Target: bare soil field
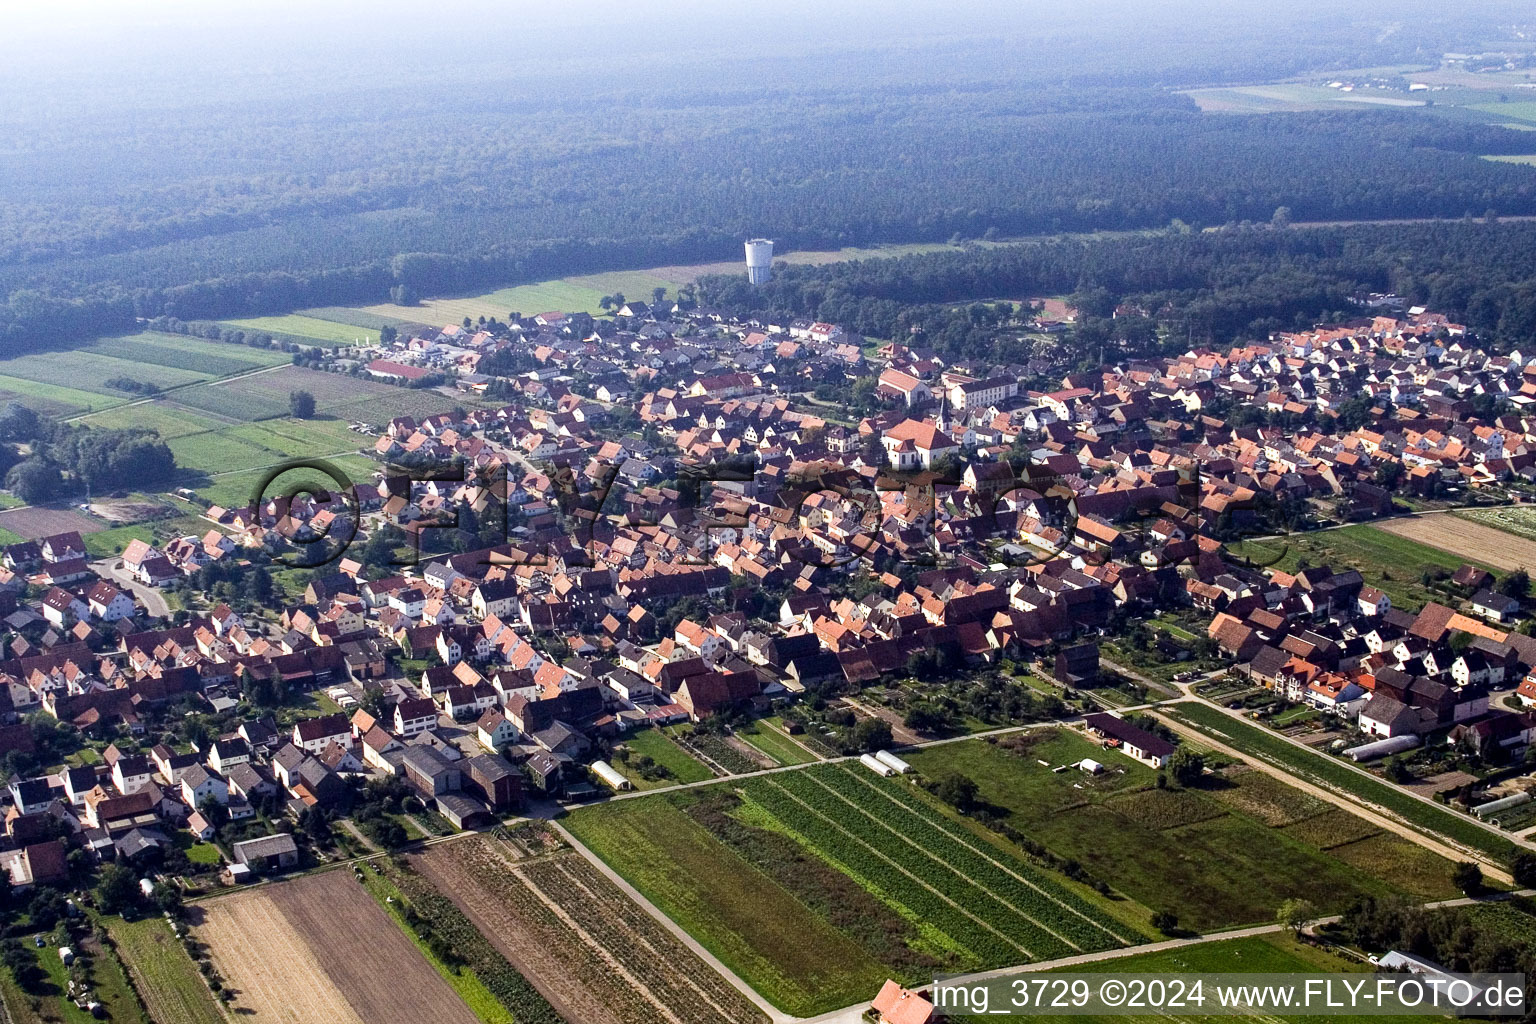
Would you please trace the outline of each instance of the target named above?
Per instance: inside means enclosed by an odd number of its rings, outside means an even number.
[[[456,902],[481,933],[543,994],[564,1018],[591,1024],[689,1024],[702,1019],[732,1024],[761,1024],[765,1017],[740,994],[574,852],[524,859],[511,843],[483,837],[438,846],[412,860],[413,866]]]
[[[478,1024],[478,1019],[395,924],[346,872],[331,871],[243,892],[205,904],[196,936],[209,944],[218,969],[235,989],[236,1014],[253,1014],[256,1019],[311,1024],[388,1024],[412,1020],[448,1024]]]
[[[11,531],[28,540],[55,535],[62,532],[77,531],[83,534],[104,530],[104,524],[69,508],[58,509],[36,506],[0,511],[0,527]]]
[[[191,913],[195,937],[208,945],[215,966],[235,995],[230,1004],[237,1015],[286,1024],[364,1024],[335,985],[325,974],[311,954],[309,946],[267,896],[268,889],[242,891],[234,896],[198,905]]]
[[[1524,568],[1536,568],[1536,542],[1448,512],[1397,519],[1371,524],[1382,530],[1506,571]]]

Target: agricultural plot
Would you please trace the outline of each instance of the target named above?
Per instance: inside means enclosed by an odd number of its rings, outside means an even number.
[[[1244,722],[1204,703],[1188,702],[1164,707],[1162,712],[1222,740],[1241,751],[1294,773],[1299,777],[1341,793],[1402,820],[1423,831],[1468,850],[1475,851],[1498,863],[1507,863],[1512,855],[1512,844],[1468,817],[1418,798],[1396,786],[1315,751],[1298,746],[1261,727]]]
[[[188,370],[212,377],[225,376],[267,366],[279,365],[290,361],[288,354],[277,350],[244,346],[161,332],[144,332],[136,335],[102,338],[80,349],[120,359]]]
[[[331,871],[239,893],[198,905],[195,936],[208,944],[216,967],[234,990],[233,1009],[240,1016],[299,1024],[391,1024],[399,1020],[430,1020],[458,1024],[476,1024],[476,1017],[369,895],[344,872]]]
[[[319,414],[380,424],[397,415],[423,416],[475,404],[468,396],[449,395],[430,389],[408,389],[366,379],[290,366],[270,372],[248,376],[209,389],[246,397],[255,402],[280,407],[279,415],[287,411],[288,395],[295,390],[306,390],[314,394]],[[264,416],[249,416],[240,418],[260,419]]]
[[[70,508],[57,509],[35,506],[0,511],[0,527],[28,540],[76,530],[83,534],[104,530],[105,524]]]
[[[1416,517],[1406,520],[1393,520],[1374,525],[1360,524],[1334,530],[1292,535],[1283,539],[1239,542],[1228,546],[1228,551],[1239,557],[1250,557],[1257,563],[1266,565],[1283,554],[1274,567],[1292,573],[1303,556],[1313,565],[1330,565],[1337,571],[1359,569],[1366,582],[1388,594],[1394,607],[1415,610],[1434,597],[1421,583],[1422,570],[1434,566],[1453,571],[1470,558],[1437,545],[1451,544],[1450,527],[1427,537],[1421,534],[1409,535],[1410,523],[1437,517]]]
[[[674,794],[585,806],[566,819],[571,832],[771,1003],[795,1015],[812,1015],[868,999],[893,972],[894,955],[883,955],[863,933],[865,921],[908,942],[919,943],[918,926],[893,914],[848,879],[813,858],[756,857],[740,842],[729,846],[691,816]],[[799,849],[792,839],[755,829],[748,840],[768,847],[773,854]],[[898,973],[915,980],[941,961],[929,956]],[[810,886],[838,900],[816,900]]]
[[[296,312],[302,316],[344,325],[363,328],[375,332],[386,326],[391,326],[402,332],[415,328],[425,328],[429,326],[398,318],[369,313],[355,308],[334,306],[300,309]]]
[[[106,411],[93,413],[80,419],[80,424],[105,429],[129,429],[136,428],[153,430],[164,440],[168,441],[181,436],[216,430],[225,425],[222,420],[190,410],[167,400],[155,400],[117,407]]]
[[[765,1018],[748,1000],[579,855],[567,852],[531,860],[503,840],[484,837],[438,846],[412,860],[412,866],[455,902],[476,928],[566,1019],[601,1024],[682,1024],[700,1019],[738,1024],[759,1023]]]
[[[1003,843],[942,812],[904,783],[881,781],[842,764],[749,779],[734,791],[721,786],[583,809],[571,818],[572,831],[767,998],[788,1012],[811,1014],[866,998],[881,973],[914,981],[931,973],[985,969],[1143,941],[1142,931],[1114,914],[1100,898],[1023,860]]]
[[[222,321],[225,325],[249,332],[267,332],[311,339],[323,345],[342,347],[375,344],[378,339],[377,328],[369,328],[298,314]]]
[[[782,765],[794,765],[812,762],[819,759],[781,729],[766,721],[757,721],[736,731],[737,737],[766,754]]]
[[[164,919],[159,917],[150,917],[135,922],[113,919],[108,924],[108,932],[152,1020],[159,1024],[223,1024],[225,1019],[206,983]]]
[[[215,474],[208,484],[198,489],[199,493],[210,501],[226,508],[245,507],[251,502],[254,492],[271,472],[267,468]],[[306,468],[286,472],[270,482],[265,490],[268,495],[303,485],[316,489],[328,489],[337,486],[327,475]],[[355,483],[371,482],[379,465],[362,456],[341,456],[322,460],[335,467],[348,479]],[[275,463],[282,461],[283,456],[274,455],[270,462]]]
[[[1269,920],[1283,900],[1298,895],[1337,912],[1357,896],[1406,890],[1426,898],[1452,895],[1449,864],[1437,857],[1425,865],[1427,873],[1410,880],[1400,879],[1368,863],[1356,868],[1285,828],[1326,812],[1328,806],[1256,772],[1234,772],[1225,782],[1197,790],[1157,789],[1153,771],[1117,753],[1103,750],[1077,734],[1062,730],[1011,749],[1006,743],[966,742],[915,751],[908,760],[930,778],[955,770],[978,782],[979,799],[1005,816],[1008,823],[1058,856],[1078,861],[1085,870],[1151,909],[1175,911],[1184,925],[1203,930]],[[1090,755],[1108,768],[1102,775],[1089,776],[1071,766]],[[1395,844],[1414,845],[1399,837],[1391,837]]]
[[[69,416],[84,412],[106,409],[130,401],[130,396],[120,393],[106,394],[36,381],[0,373],[0,401],[17,403],[51,416]]]
[[[656,781],[646,780],[636,765],[615,760],[614,765],[635,783],[637,789],[652,788],[662,785],[703,781],[714,777],[714,773],[658,729],[652,728],[638,731],[624,740],[624,746],[629,750],[632,760],[641,756],[650,758],[655,764],[665,768],[669,777]]]
[[[1508,571],[1536,566],[1536,540],[1511,535],[1496,524],[1447,513],[1435,514],[1395,520],[1381,527],[1389,533],[1436,547],[1466,561],[1492,569]]]
[[[177,387],[208,379],[212,374],[110,355],[98,350],[79,349],[73,350],[36,352],[0,361],[0,374],[56,386],[97,392],[110,396],[133,394],[109,385],[110,380],[124,378],[155,385],[163,389]]]

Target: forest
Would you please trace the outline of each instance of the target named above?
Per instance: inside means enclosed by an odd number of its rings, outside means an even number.
[[[1132,356],[1184,350],[1193,344],[1217,344],[1366,315],[1352,300],[1373,292],[1390,292],[1458,319],[1503,352],[1536,338],[1536,223],[1464,220],[1421,224],[1380,224],[1309,228],[1261,226],[1200,232],[1172,230],[1098,239],[1060,238],[1016,245],[812,266],[779,265],[771,282],[756,289],[732,275],[707,276],[699,284],[703,302],[778,317],[811,316],[877,338],[906,337],[916,327],[924,343],[951,355],[990,356],[1003,363],[1029,357],[1000,327],[1000,311],[981,302],[1067,294],[1079,308],[1078,342],[1115,345]],[[1142,314],[1110,318],[1122,303]]]
[[[1300,221],[1536,214],[1536,167],[1480,159],[1530,151],[1531,134],[1451,116],[1395,108],[1215,116],[1201,113],[1179,87],[1310,68],[1423,58],[1492,26],[1448,28],[1421,10],[1413,33],[1379,32],[1365,15],[1302,5],[1259,30],[1234,6],[1192,37],[1171,22],[1130,35],[1099,25],[998,26],[998,34],[929,36],[920,22],[900,37],[835,55],[798,51],[775,60],[736,41],[714,53],[637,57],[586,37],[571,66],[485,53],[469,63],[438,62],[407,86],[396,80],[421,54],[347,73],[364,78],[341,89],[329,80],[340,59],[287,68],[283,79],[250,79],[240,54],[182,47],[125,95],[112,77],[68,76],[23,54],[4,69],[22,100],[0,115],[18,141],[0,152],[0,343],[13,350],[50,345],[50,335],[123,330],[139,318],[222,319],[321,305],[384,302],[395,288],[415,296],[464,293],[579,273],[738,258],[743,237],[768,234],[785,250],[896,242],[934,242],[1268,221],[1278,206]],[[104,56],[105,61],[151,61],[149,50]]]

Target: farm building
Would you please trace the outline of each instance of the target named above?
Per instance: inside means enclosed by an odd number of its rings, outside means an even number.
[[[242,841],[233,844],[232,849],[235,863],[253,870],[270,870],[292,867],[298,863],[298,850],[292,835],[284,832]]]
[[[887,750],[879,750],[874,755],[877,759],[889,767],[897,774],[905,774],[911,770],[911,766],[905,761]]]
[[[1169,741],[1137,727],[1112,714],[1099,713],[1086,716],[1084,721],[1090,732],[1101,736],[1130,756],[1153,768],[1163,768],[1174,749],[1174,744]]]

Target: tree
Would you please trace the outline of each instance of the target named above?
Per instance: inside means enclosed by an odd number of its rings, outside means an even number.
[[[933,788],[934,795],[962,812],[969,812],[976,804],[979,787],[973,779],[959,772],[951,771],[936,779]]]
[[[1531,582],[1529,572],[1523,568],[1519,568],[1509,573],[1499,580],[1497,587],[1500,593],[1518,600],[1523,600],[1529,595]]]
[[[63,483],[61,475],[57,467],[39,458],[28,459],[12,468],[5,478],[5,486],[27,504],[36,504],[49,501],[61,491]]]
[[[1536,853],[1522,850],[1515,854],[1511,863],[1511,871],[1514,882],[1517,886],[1525,888],[1536,887]]]
[[[389,324],[379,328],[378,337],[380,344],[385,345],[392,344],[398,336],[397,329]]]
[[[1298,938],[1309,923],[1318,917],[1317,908],[1311,901],[1299,898],[1292,898],[1283,902],[1277,912],[1276,918],[1278,922],[1290,928]]]
[[[138,879],[132,870],[120,864],[109,864],[101,871],[96,889],[97,905],[104,914],[118,914],[133,907],[137,902],[139,895]]]
[[[291,391],[289,396],[290,412],[294,418],[305,419],[313,418],[316,410],[315,398],[312,393],[304,390]]]
[[[1484,881],[1482,871],[1479,865],[1474,862],[1458,862],[1455,866],[1453,872],[1453,882],[1459,890],[1468,896],[1474,896],[1480,894],[1484,888]]]
[[[1282,205],[1276,208],[1271,219],[1271,226],[1278,229],[1283,229],[1289,227],[1292,222],[1292,210],[1287,206]]]
[[[1203,756],[1184,746],[1181,746],[1174,751],[1168,762],[1169,771],[1175,782],[1184,787],[1196,786],[1201,780],[1205,766]]]
[[[660,306],[663,302],[667,292],[666,286],[658,286],[652,289],[653,305]]]
[[[1171,934],[1178,926],[1178,916],[1173,912],[1166,910],[1155,912],[1151,919],[1152,926],[1164,934]]]
[[[853,728],[852,739],[858,751],[871,752],[890,746],[892,739],[892,731],[889,723],[882,718],[863,718]]]

